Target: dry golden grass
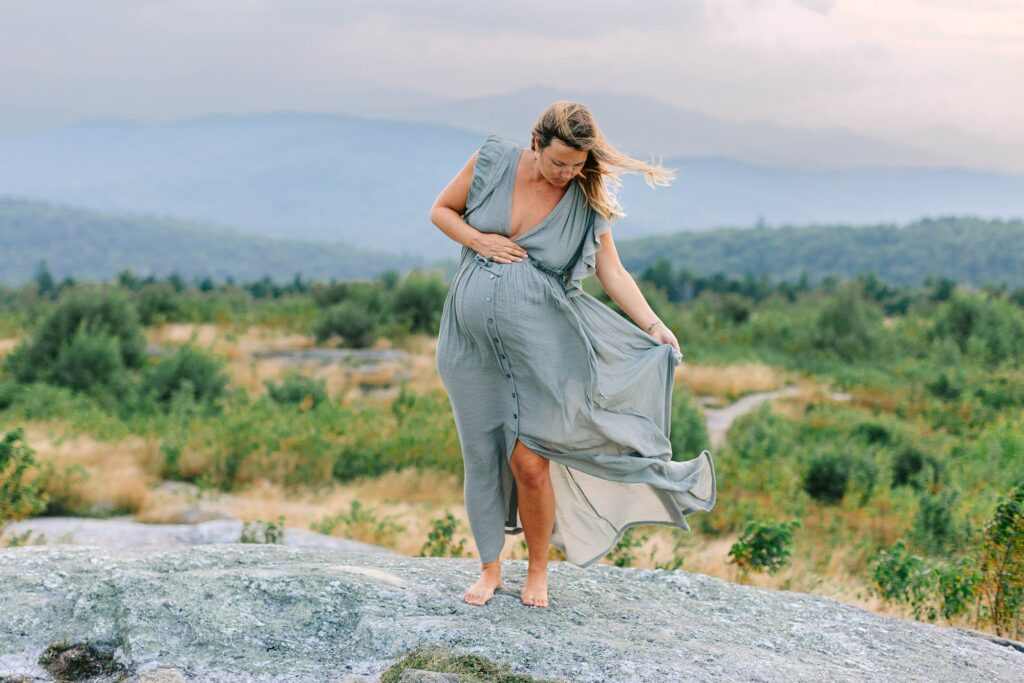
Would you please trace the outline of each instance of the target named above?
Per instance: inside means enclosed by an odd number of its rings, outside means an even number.
[[[693,366],[686,364],[676,367],[677,380],[695,394],[714,396],[731,401],[747,393],[776,389],[785,384],[788,378],[787,374],[775,368],[757,363],[740,364],[721,366]]]
[[[16,347],[20,340],[17,338],[6,338],[4,339],[0,339],[0,358],[2,358]]]
[[[26,425],[26,441],[35,452],[38,461],[53,464],[58,472],[74,464],[81,466],[87,474],[87,478],[54,479],[46,491],[51,497],[62,500],[66,506],[75,511],[84,513],[91,509],[111,509],[132,512],[138,511],[144,504],[156,479],[151,473],[159,455],[159,444],[137,437],[132,437],[116,442],[102,442],[85,435],[67,435],[51,424],[30,424]]]

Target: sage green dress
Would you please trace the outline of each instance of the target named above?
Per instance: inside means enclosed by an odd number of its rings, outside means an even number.
[[[529,254],[523,261],[505,264],[490,261],[466,246],[444,302],[435,363],[452,406],[464,462],[466,511],[482,563],[499,558],[507,534],[521,533],[516,483],[509,465],[516,439],[548,460],[557,507],[551,543],[564,552],[568,560],[585,568],[608,553],[631,524],[666,524],[689,530],[685,515],[712,509],[717,496],[712,455],[706,450],[691,460],[673,461],[669,437],[674,370],[683,358],[670,344],[663,344],[580,288],[582,279],[594,273],[600,236],[611,224],[591,208],[575,179],[547,218],[515,239]],[[492,134],[479,149],[463,219],[482,232],[509,235],[512,193],[521,146]]]

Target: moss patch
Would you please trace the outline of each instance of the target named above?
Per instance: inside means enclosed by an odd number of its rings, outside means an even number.
[[[442,646],[420,647],[409,652],[399,661],[383,672],[380,679],[382,683],[398,683],[404,670],[415,669],[458,675],[463,683],[563,683],[550,679],[539,679],[528,675],[512,673],[508,664],[500,664],[480,655],[455,653]]]
[[[38,663],[58,680],[76,681],[102,675],[128,674],[127,670],[113,658],[114,647],[84,643],[69,643],[65,640],[50,644],[39,657]]]

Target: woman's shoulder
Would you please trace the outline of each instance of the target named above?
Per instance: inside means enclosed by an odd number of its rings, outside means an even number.
[[[500,134],[488,135],[478,150],[475,165],[474,176],[484,182],[487,177],[500,171],[511,154],[518,146]]]

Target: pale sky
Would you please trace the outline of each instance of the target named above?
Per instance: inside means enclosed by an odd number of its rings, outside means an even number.
[[[987,138],[1024,141],[1024,0],[656,0],[651,2],[522,0],[514,2],[451,1],[205,0],[0,0],[0,131],[93,118],[164,120],[211,113],[341,110],[351,89],[364,86],[406,89],[454,97],[500,94],[531,85],[586,91],[644,94],[671,104],[734,120],[769,120],[781,124],[819,128],[837,126],[896,139],[938,126],[954,126]]]

